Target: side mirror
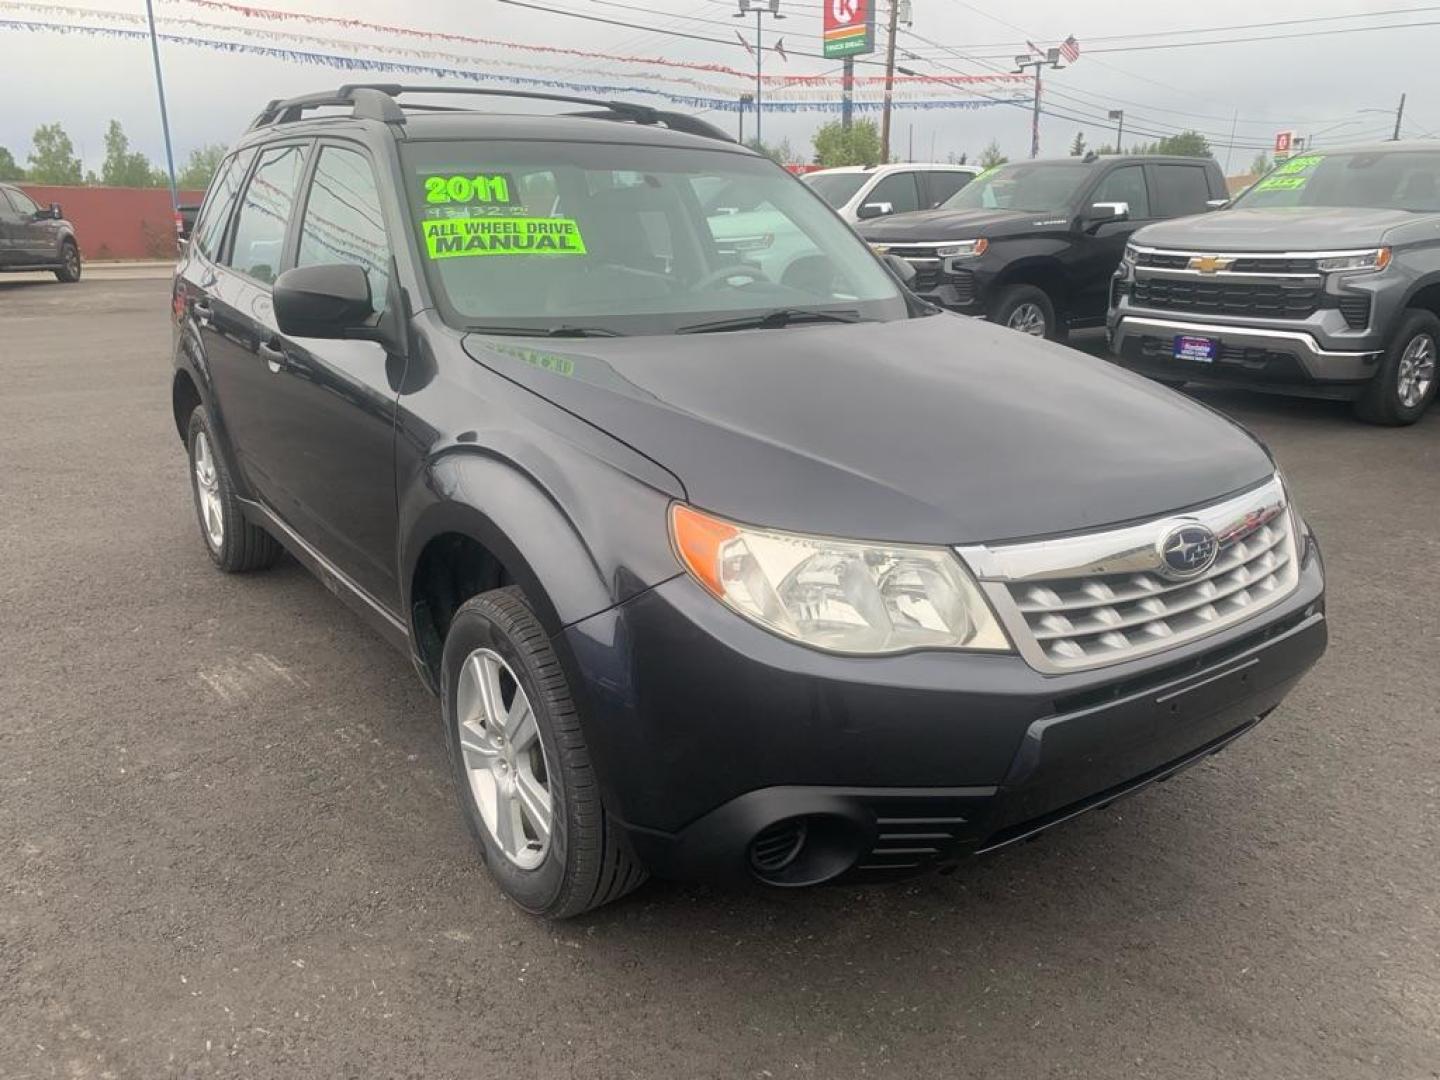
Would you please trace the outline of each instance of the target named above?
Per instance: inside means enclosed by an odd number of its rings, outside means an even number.
[[[1228,198],[1215,199],[1207,200],[1205,205],[1208,210],[1218,210],[1227,208],[1230,204],[1231,200]]]
[[[893,273],[908,287],[918,275],[917,270],[909,261],[899,256],[887,253],[881,257]]]
[[[48,215],[51,219],[58,220],[63,220],[63,213],[60,204],[56,203],[50,203],[48,210]]]
[[[1108,223],[1128,220],[1130,215],[1130,207],[1128,202],[1120,201],[1118,202],[1099,202],[1092,204],[1088,218],[1088,225],[1093,226]]]
[[[888,202],[872,202],[863,204],[856,210],[857,218],[863,220],[872,219],[877,217],[889,215],[894,213],[893,203]]]
[[[326,264],[295,268],[282,273],[273,285],[273,306],[279,329],[288,336],[335,339],[370,337],[370,320],[374,311],[368,276],[360,266],[352,264]]]

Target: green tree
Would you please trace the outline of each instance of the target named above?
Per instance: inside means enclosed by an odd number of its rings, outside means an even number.
[[[1197,131],[1187,130],[1175,135],[1168,136],[1146,149],[1146,153],[1198,157],[1214,157],[1207,139]]]
[[[1002,154],[997,140],[992,140],[982,153],[978,163],[983,169],[989,169],[1008,162],[1009,158]]]
[[[1258,175],[1266,173],[1272,167],[1272,163],[1267,152],[1260,151],[1250,165],[1249,170],[1251,174]]]
[[[37,184],[78,185],[82,182],[82,167],[69,137],[58,122],[38,127],[32,137],[32,147],[28,157],[28,179]]]
[[[177,186],[182,189],[191,190],[201,190],[206,188],[225,155],[226,149],[223,144],[209,144],[192,150],[177,177]]]
[[[815,162],[824,168],[849,165],[874,165],[882,162],[879,131],[873,120],[864,119],[854,121],[848,130],[839,119],[823,125],[817,130],[812,139],[815,151]]]
[[[101,173],[101,180],[106,186],[125,187],[153,187],[166,183],[166,177],[153,167],[143,152],[130,150],[130,144],[118,121],[112,119],[109,123],[104,140],[106,153]]]
[[[746,147],[769,158],[778,163],[784,163],[781,146],[766,144],[755,138],[751,138],[745,142]]]
[[[1086,144],[1083,132],[1077,131],[1070,149],[1070,156],[1083,157],[1086,152]]]
[[[25,172],[16,161],[11,152],[8,148],[0,146],[0,181],[16,181],[26,179]]]

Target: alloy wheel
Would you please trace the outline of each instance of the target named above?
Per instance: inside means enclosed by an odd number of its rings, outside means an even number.
[[[1419,334],[1409,342],[1400,358],[1397,375],[1397,394],[1404,408],[1412,409],[1424,401],[1436,377],[1437,349],[1435,340],[1427,334]]]
[[[219,488],[219,479],[213,449],[205,431],[197,431],[194,436],[192,454],[197,496],[203,528],[208,542],[215,551],[219,552],[223,546],[225,537],[225,526],[223,508]]]
[[[1008,328],[1037,337],[1045,337],[1047,330],[1045,312],[1034,302],[1021,302],[1011,313],[1006,323]]]
[[[549,850],[554,812],[548,766],[533,707],[509,664],[493,650],[482,648],[471,652],[460,669],[457,691],[456,708],[459,741],[472,796],[487,831],[508,860],[523,870],[539,867]]]
[[[80,271],[80,261],[77,249],[72,245],[66,246],[64,259],[67,272],[72,278],[78,278]]]

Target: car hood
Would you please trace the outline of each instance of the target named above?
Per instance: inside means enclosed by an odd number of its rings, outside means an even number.
[[[885,323],[800,325],[788,329],[538,343],[533,339],[468,335],[463,342],[471,357],[632,447],[677,475],[694,505],[742,522],[850,538],[925,543],[970,543],[1071,532],[1153,516],[1213,500],[1268,478],[1274,467],[1265,450],[1237,426],[1197,402],[1097,359],[998,327],[944,314]]]
[[[1049,214],[1042,212],[993,209],[939,209],[905,213],[881,219],[872,219],[857,226],[857,232],[871,243],[988,238],[1033,231],[1037,225],[1064,226],[1067,222],[1064,212]]]
[[[1199,250],[1244,252],[1334,250],[1379,245],[1389,229],[1415,221],[1417,215],[1400,210],[1323,207],[1296,207],[1292,208],[1234,209],[1153,224],[1137,231],[1133,239],[1138,244]]]

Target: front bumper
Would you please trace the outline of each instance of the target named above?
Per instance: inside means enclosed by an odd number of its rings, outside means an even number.
[[[566,652],[576,665],[587,735],[611,808],[638,856],[657,874],[690,878],[758,877],[776,884],[808,884],[841,876],[894,876],[961,855],[995,849],[1151,783],[1221,748],[1271,711],[1324,651],[1327,639],[1320,555],[1307,537],[1298,586],[1284,601],[1220,633],[1144,659],[1062,675],[1041,675],[1016,656],[924,652],[879,658],[851,658],[820,653],[770,635],[719,605],[687,577],[679,577],[565,630]],[[756,870],[757,837],[773,850],[798,821],[809,831],[797,840],[809,854],[774,872]]]

